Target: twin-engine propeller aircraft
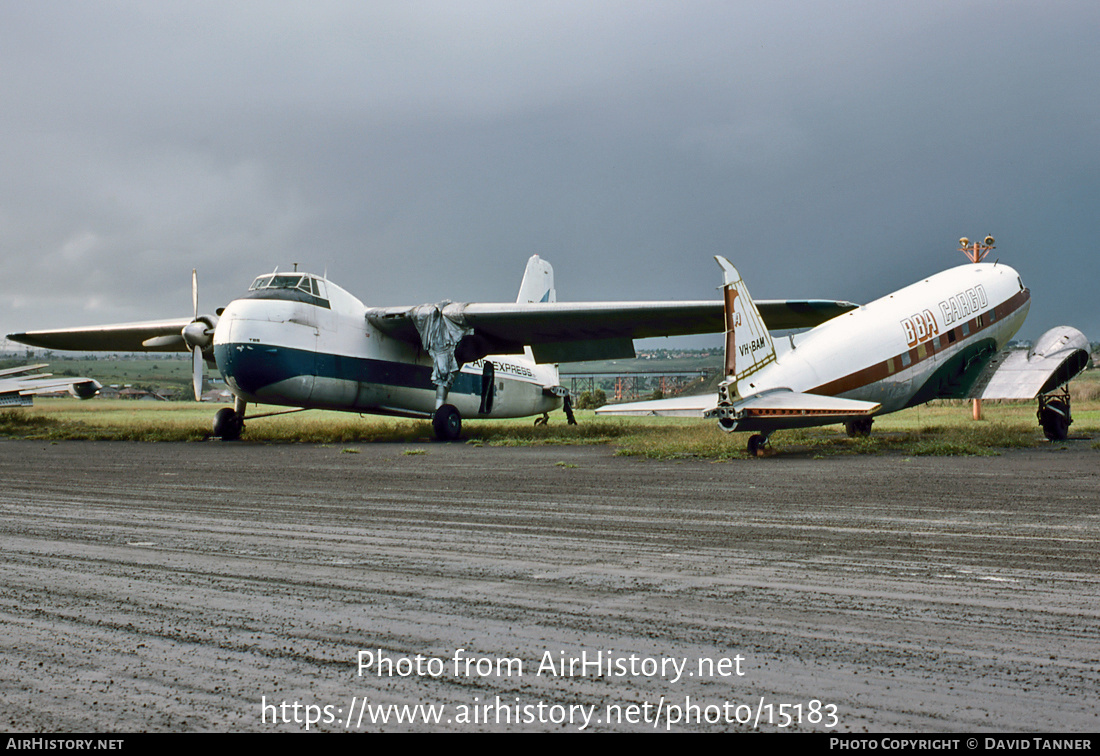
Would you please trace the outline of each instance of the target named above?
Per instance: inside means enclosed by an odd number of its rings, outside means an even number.
[[[93,397],[103,387],[96,380],[82,377],[55,377],[49,373],[34,373],[47,367],[46,363],[16,367],[0,370],[0,407],[8,407],[31,406],[35,395],[67,391],[76,398],[85,399]]]
[[[215,365],[235,397],[234,407],[219,410],[214,421],[214,435],[223,439],[238,439],[246,421],[267,415],[245,415],[249,403],[338,410],[432,420],[437,437],[452,440],[460,435],[462,418],[547,417],[547,413],[563,407],[571,420],[567,389],[560,385],[556,362],[634,357],[634,338],[722,332],[722,302],[557,302],[552,266],[535,255],[528,261],[516,303],[441,303],[409,307],[371,308],[324,277],[303,273],[273,273],[257,277],[246,294],[210,316],[198,313],[196,275],[192,276],[193,310],[191,318],[12,334],[10,340],[54,350],[192,351],[196,400],[201,390],[203,362]],[[757,301],[753,309],[770,329],[813,327],[857,306],[844,301]]]
[[[699,396],[604,406],[596,414],[693,416],[716,419],[724,431],[752,431],[748,444],[749,455],[758,455],[774,430],[844,423],[850,435],[869,434],[874,417],[941,398],[1040,399],[1038,417],[1048,439],[1065,439],[1071,421],[1068,391],[1050,395],[1087,367],[1089,342],[1078,330],[1063,325],[1045,333],[1032,349],[999,353],[1022,325],[1030,307],[1030,293],[1015,270],[999,263],[975,263],[950,269],[830,320],[805,333],[788,336],[781,354],[737,270],[725,258],[716,257],[724,276],[724,310],[726,326],[725,376],[716,397]]]

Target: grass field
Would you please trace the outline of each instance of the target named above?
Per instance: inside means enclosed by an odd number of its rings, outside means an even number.
[[[817,455],[899,453],[914,455],[993,455],[1004,449],[1048,445],[1035,419],[1035,403],[986,403],[984,420],[973,422],[967,402],[940,401],[876,419],[871,437],[849,439],[840,426],[781,432],[772,435],[773,448],[780,452]],[[723,434],[715,423],[679,418],[597,418],[591,411],[578,411],[576,426],[567,426],[561,413],[555,413],[548,426],[534,426],[532,420],[477,420],[464,423],[463,440],[470,445],[605,444],[616,447],[617,453],[663,459],[691,457],[719,460],[744,458],[748,433]],[[218,405],[183,402],[144,402],[98,399],[83,401],[67,399],[37,399],[34,407],[0,411],[0,437],[43,440],[204,441],[211,437],[211,422]],[[249,421],[242,443],[318,443],[339,444],[369,442],[432,444],[433,434],[429,423],[324,411],[310,411]],[[1100,437],[1100,398],[1093,396],[1088,384],[1075,391],[1071,439]],[[250,412],[279,411],[276,407],[250,406]]]

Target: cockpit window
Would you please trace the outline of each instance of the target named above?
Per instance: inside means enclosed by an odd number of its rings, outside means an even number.
[[[307,275],[293,274],[279,275],[271,275],[258,277],[250,287],[249,291],[276,289],[297,289],[312,295],[318,295],[318,290],[315,279]]]
[[[255,292],[252,296],[260,298],[287,298],[286,295],[279,295],[279,292],[301,292],[290,298],[301,298],[299,301],[308,301],[319,306],[329,307],[324,282],[308,274],[269,274],[264,276],[257,277],[249,288],[249,292]],[[307,296],[301,299],[302,294]]]

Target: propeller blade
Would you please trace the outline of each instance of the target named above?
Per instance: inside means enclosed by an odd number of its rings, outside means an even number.
[[[198,299],[197,269],[193,269],[192,276],[192,288],[193,310],[193,318],[197,320],[198,312],[197,297]]]
[[[201,397],[203,380],[203,364],[202,347],[196,346],[193,350],[193,385],[195,401],[201,401]]]

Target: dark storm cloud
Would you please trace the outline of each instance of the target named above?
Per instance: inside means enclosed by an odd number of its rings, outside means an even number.
[[[1063,321],[1100,335],[1090,284],[1100,268],[1092,252],[1097,201],[1097,7],[1091,3],[554,3],[236,3],[0,2],[0,169],[0,248],[9,273],[0,285],[2,331],[182,315],[190,310],[190,268],[199,268],[201,306],[209,310],[233,298],[256,274],[297,262],[328,275],[370,304],[405,304],[442,299],[512,299],[526,258],[536,252],[555,264],[562,299],[711,298],[719,279],[713,254],[725,254],[740,267],[756,297],[823,296],[865,301],[960,261],[955,239],[995,234],[1001,259],[1019,270],[1035,296],[1025,337]]]

